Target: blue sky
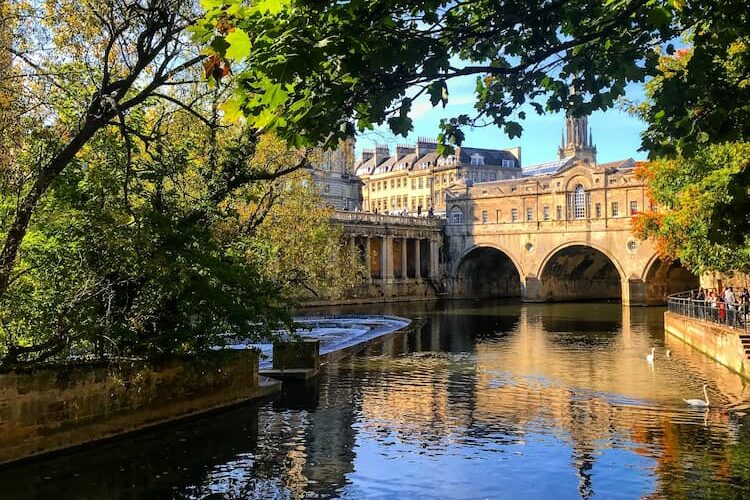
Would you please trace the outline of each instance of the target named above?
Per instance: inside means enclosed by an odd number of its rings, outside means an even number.
[[[532,110],[527,110],[527,119],[521,122],[524,129],[522,137],[511,140],[497,127],[465,129],[466,137],[464,145],[468,146],[501,149],[518,146],[522,147],[522,164],[526,166],[556,159],[558,147],[564,125],[564,113],[539,116]],[[449,83],[449,104],[444,110],[441,105],[433,109],[425,95],[414,102],[410,116],[414,121],[414,130],[406,139],[392,135],[386,126],[379,127],[358,137],[357,154],[364,148],[370,148],[375,142],[388,143],[393,153],[396,143],[414,143],[418,136],[436,137],[439,131],[438,125],[441,118],[456,116],[463,113],[472,115],[474,98],[473,93],[474,79],[458,79]],[[638,150],[640,143],[640,134],[646,127],[644,122],[617,109],[612,109],[606,112],[596,112],[588,120],[598,152],[597,161],[601,163],[628,158],[645,159],[646,154]],[[643,98],[642,86],[630,85],[626,97],[638,101]]]

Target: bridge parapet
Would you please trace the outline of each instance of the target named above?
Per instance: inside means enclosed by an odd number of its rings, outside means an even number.
[[[352,224],[361,224],[387,226],[398,226],[410,228],[414,227],[441,230],[445,225],[445,220],[437,218],[404,216],[380,214],[365,212],[347,211],[335,210],[331,217],[334,221]]]

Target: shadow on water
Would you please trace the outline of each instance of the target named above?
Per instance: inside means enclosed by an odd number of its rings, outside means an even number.
[[[750,396],[745,382],[689,348],[664,337],[660,309],[629,309],[609,304],[524,305],[499,301],[401,304],[336,308],[320,312],[359,312],[393,314],[419,319],[412,331],[389,335],[353,356],[328,364],[316,382],[287,384],[276,398],[146,432],[77,452],[0,470],[2,498],[109,499],[153,498],[592,498],[674,497],[679,498],[750,498]],[[705,380],[718,406],[705,413],[686,408],[681,398],[696,394]],[[643,357],[655,344],[658,361],[650,368]],[[672,357],[664,356],[666,346],[672,347]]]

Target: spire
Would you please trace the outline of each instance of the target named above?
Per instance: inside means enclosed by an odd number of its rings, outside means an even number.
[[[593,138],[591,130],[588,127],[588,120],[587,116],[575,117],[570,113],[566,113],[566,121],[565,132],[562,138],[562,142],[558,152],[559,159],[574,157],[578,160],[589,163],[596,163],[596,149],[593,145]]]

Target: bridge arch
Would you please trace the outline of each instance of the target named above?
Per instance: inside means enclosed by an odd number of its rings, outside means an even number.
[[[454,272],[461,294],[467,297],[480,298],[521,297],[523,293],[522,276],[524,276],[522,269],[508,251],[492,245],[475,245],[464,252],[459,259]]]
[[[668,295],[688,290],[697,289],[700,285],[699,277],[692,273],[681,264],[679,260],[667,260],[656,254],[650,260],[643,270],[642,279],[646,286],[646,299],[649,304],[664,304]]]
[[[623,285],[626,281],[626,275],[620,263],[608,250],[587,242],[568,242],[553,249],[541,263],[537,273],[539,284],[539,299],[549,301],[604,300],[622,300]]]

